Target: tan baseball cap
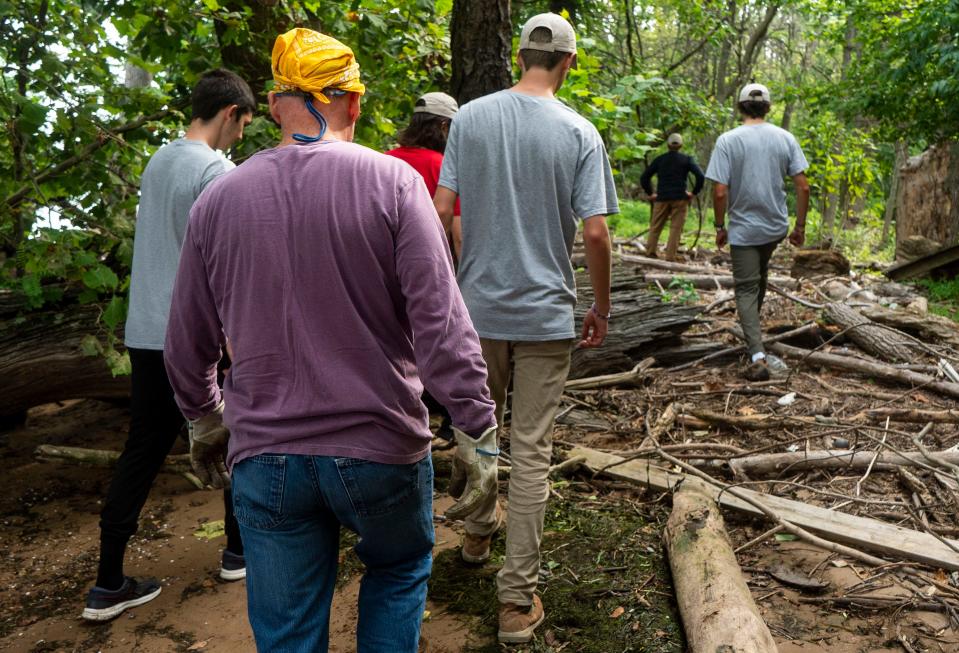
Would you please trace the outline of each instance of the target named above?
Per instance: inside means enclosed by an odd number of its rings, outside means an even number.
[[[683,145],[683,139],[680,133],[673,133],[668,136],[667,141],[667,145]]]
[[[771,103],[769,89],[762,84],[752,83],[743,87],[739,95],[739,102],[756,101]]]
[[[560,15],[553,13],[543,13],[532,17],[525,24],[522,30],[519,46],[520,50],[527,49],[551,52],[557,52],[576,53],[576,38],[573,28],[569,22]],[[530,42],[530,35],[535,29],[540,27],[547,28],[551,34],[551,41],[548,43]]]
[[[427,113],[443,117],[452,119],[458,110],[458,105],[455,99],[447,94],[440,92],[429,92],[420,97],[417,101],[417,105],[414,109],[414,113]]]

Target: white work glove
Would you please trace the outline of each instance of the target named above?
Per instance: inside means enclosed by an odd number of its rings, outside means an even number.
[[[450,494],[459,500],[447,510],[445,514],[448,519],[462,519],[474,512],[482,503],[497,492],[497,460],[499,453],[497,442],[497,427],[494,425],[482,433],[478,438],[474,439],[454,426],[453,431],[457,445],[453,465],[450,487]]]
[[[190,459],[193,470],[203,484],[218,489],[230,486],[230,480],[225,461],[230,433],[223,423],[224,402],[221,401],[214,411],[196,420],[190,420],[189,425]]]

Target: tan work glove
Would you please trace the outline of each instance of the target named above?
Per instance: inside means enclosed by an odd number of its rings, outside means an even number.
[[[497,460],[499,453],[497,442],[497,427],[494,425],[482,433],[476,440],[454,426],[453,431],[457,446],[454,459],[450,488],[450,494],[459,500],[447,510],[445,514],[448,519],[462,519],[474,512],[482,503],[497,492]]]
[[[224,402],[221,401],[214,411],[196,420],[190,420],[189,425],[190,459],[193,470],[203,484],[218,489],[230,486],[230,480],[225,461],[230,433],[223,423]]]

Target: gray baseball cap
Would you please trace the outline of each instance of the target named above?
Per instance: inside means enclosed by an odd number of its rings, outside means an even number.
[[[527,49],[551,52],[557,52],[576,53],[576,39],[574,31],[570,23],[560,15],[553,13],[543,13],[532,17],[527,21],[522,29],[519,46],[520,50]],[[535,29],[541,27],[547,28],[551,34],[551,41],[547,43],[530,42],[530,35]]]
[[[428,113],[439,116],[452,119],[458,110],[458,105],[455,99],[447,94],[440,92],[429,92],[420,97],[417,102],[417,106],[414,109],[414,113]],[[418,104],[421,100],[424,104]]]
[[[683,145],[683,139],[680,133],[674,133],[669,135],[666,141],[668,145]]]
[[[739,95],[739,102],[754,101],[759,101],[769,103],[771,102],[768,88],[762,84],[752,83],[743,87]]]

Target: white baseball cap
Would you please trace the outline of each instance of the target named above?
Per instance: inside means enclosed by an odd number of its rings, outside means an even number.
[[[553,13],[543,13],[532,17],[527,21],[522,29],[519,46],[520,50],[527,49],[551,52],[557,52],[576,53],[576,38],[573,28],[569,22],[560,15]],[[541,27],[546,28],[551,32],[551,39],[549,43],[531,42],[530,35],[534,30]]]
[[[754,101],[771,102],[768,88],[762,84],[752,83],[743,87],[739,95],[739,102]]]
[[[683,139],[680,133],[673,133],[668,136],[667,140],[667,144],[672,145],[683,145]]]
[[[439,92],[429,92],[418,98],[417,105],[414,109],[414,113],[427,113],[443,117],[452,119],[458,110],[458,104],[454,98],[445,93]]]

